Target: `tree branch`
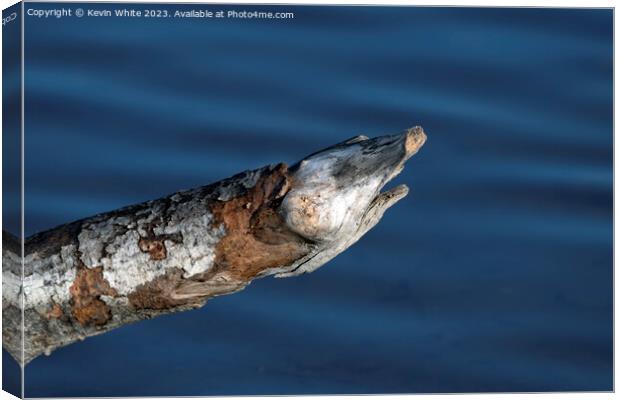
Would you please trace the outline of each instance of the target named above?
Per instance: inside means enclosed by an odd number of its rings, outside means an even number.
[[[381,194],[380,189],[402,170],[405,161],[419,150],[426,138],[421,128],[415,127],[402,134],[373,138],[358,136],[311,155],[289,168],[282,163],[243,173],[213,184],[66,224],[27,238],[24,245],[24,278],[22,286],[21,246],[18,239],[3,231],[3,346],[18,362],[25,364],[41,354],[49,354],[55,349],[128,323],[168,313],[200,307],[210,298],[242,290],[255,278],[271,275],[286,277],[314,271],[354,243],[380,220],[384,211],[408,193],[404,184]],[[21,355],[21,297],[25,308],[24,360]]]

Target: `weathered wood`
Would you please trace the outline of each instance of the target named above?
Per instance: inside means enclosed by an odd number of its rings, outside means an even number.
[[[41,354],[128,323],[172,312],[201,307],[209,298],[242,290],[254,279],[265,276],[288,277],[315,270],[353,244],[380,220],[385,210],[407,194],[408,189],[403,184],[381,194],[382,187],[402,170],[406,160],[419,150],[426,138],[421,128],[415,127],[402,134],[373,138],[359,136],[311,155],[291,167],[279,164],[245,172],[213,184],[77,221],[28,237],[24,245],[24,364]],[[3,232],[3,347],[21,363],[21,251],[18,240]]]

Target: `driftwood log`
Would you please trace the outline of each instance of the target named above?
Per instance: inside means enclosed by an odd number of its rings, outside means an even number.
[[[54,349],[132,322],[168,313],[201,307],[209,298],[242,290],[254,279],[265,276],[288,277],[315,270],[352,245],[382,218],[384,211],[408,193],[405,184],[381,193],[382,187],[402,170],[405,162],[424,144],[426,137],[422,129],[416,126],[401,134],[372,138],[358,136],[308,156],[291,167],[281,163],[242,173],[216,183],[70,223],[29,237],[25,240],[23,264],[20,240],[3,231],[3,346],[22,366],[41,354],[50,354]]]

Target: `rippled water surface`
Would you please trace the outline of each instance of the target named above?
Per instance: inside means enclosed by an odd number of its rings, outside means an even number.
[[[362,132],[370,136],[396,132],[419,123],[429,135],[428,142],[396,180],[413,188],[408,197],[387,212],[382,222],[358,243],[315,273],[285,280],[261,279],[240,293],[211,300],[205,308],[138,323],[71,345],[32,362],[26,369],[26,396],[182,395],[612,390],[612,12],[608,10],[413,8],[300,6],[283,9],[296,13],[293,20],[74,18],[26,19],[25,43],[26,121],[26,235],[104,211],[218,180],[246,169],[280,161],[293,162],[308,153]],[[113,9],[121,6],[87,4],[86,9]],[[232,6],[194,6],[183,9],[228,9]],[[25,7],[52,8],[60,6],[29,3]],[[270,7],[244,6],[238,9],[274,10]],[[5,369],[13,365],[5,352]]]

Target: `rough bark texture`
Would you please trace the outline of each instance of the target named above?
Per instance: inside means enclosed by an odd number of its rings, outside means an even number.
[[[177,193],[167,197],[91,217],[36,234],[26,239],[23,261],[23,287],[21,249],[17,238],[3,231],[3,346],[15,359],[24,364],[41,354],[50,354],[54,349],[125,324],[167,313],[201,307],[209,298],[242,290],[255,278],[270,275],[285,277],[313,271],[350,246],[379,221],[385,210],[408,193],[404,185],[380,194],[380,189],[402,170],[405,161],[421,147],[426,137],[421,128],[415,127],[402,134],[369,139],[359,136],[311,155],[291,167],[279,164],[245,172],[211,185]],[[24,313],[24,358],[21,353],[21,299]]]

